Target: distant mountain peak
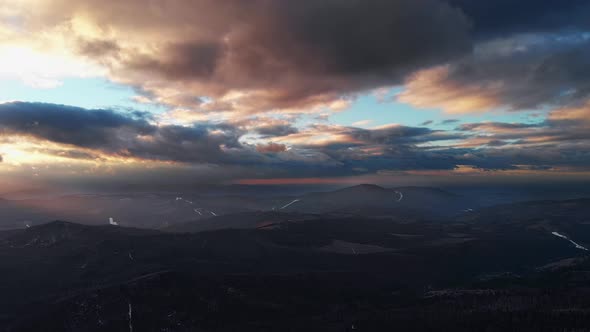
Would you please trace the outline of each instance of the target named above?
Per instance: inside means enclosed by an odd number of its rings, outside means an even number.
[[[32,232],[58,231],[66,230],[83,229],[87,228],[88,226],[71,222],[59,220],[55,220],[50,222],[31,226],[27,228],[27,231]]]
[[[381,191],[388,190],[380,186],[373,184],[360,184],[358,185],[357,185],[341,189],[340,191],[355,191],[359,190],[368,191]]]
[[[50,222],[34,226],[32,227],[41,228],[53,227],[66,226],[71,226],[69,225],[78,226],[82,226],[82,225],[66,221],[60,220],[55,220]]]

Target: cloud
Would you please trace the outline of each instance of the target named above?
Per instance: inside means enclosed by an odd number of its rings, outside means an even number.
[[[388,0],[250,0],[182,0],[168,1],[30,0],[5,2],[0,9],[0,78],[17,79],[35,87],[57,87],[65,77],[101,76],[135,89],[137,103],[165,106],[163,112],[156,114],[86,109],[63,105],[17,102],[0,104],[0,150],[5,159],[1,168],[21,170],[41,154],[44,163],[58,158],[51,166],[68,176],[85,162],[84,176],[108,175],[127,181],[137,176],[183,181],[216,181],[244,177],[311,177],[398,172],[449,172],[466,169],[491,170],[587,169],[589,164],[590,37],[590,4],[583,0],[560,1]],[[349,108],[358,97],[372,92],[382,104],[393,98],[417,107],[439,109],[452,113],[535,110],[548,118],[525,123],[488,122],[466,123],[466,118],[426,121],[416,127],[393,124],[367,129],[368,119],[346,126],[330,124],[330,115]],[[426,128],[432,124],[447,125],[443,131]]]
[[[587,169],[590,163],[590,133],[590,101],[579,106],[553,109],[545,121],[534,123],[511,123],[493,122],[469,123],[461,125],[458,130],[463,132],[467,138],[458,144],[471,148],[470,156],[482,159],[501,161],[514,165],[529,165],[529,168],[537,166]]]
[[[316,113],[343,110],[360,93],[405,84],[408,90],[399,96],[402,101],[424,108],[442,108],[450,112],[460,113],[498,108],[518,109],[579,99],[585,96],[586,43],[571,36],[588,29],[590,6],[584,0],[560,1],[512,1],[432,0],[416,1],[408,0],[244,1],[181,0],[162,3],[140,1],[57,0],[16,2],[5,5],[11,17],[18,17],[19,29],[10,32],[10,41],[38,50],[52,44],[66,56],[64,63],[94,63],[114,81],[134,87],[138,93],[137,100],[171,106],[171,116],[210,118],[220,111],[225,117],[242,118],[261,113]],[[59,83],[52,76],[33,75],[40,84]],[[82,71],[77,66],[71,70],[75,78]]]
[[[549,121],[553,123],[561,122],[570,126],[586,126],[590,127],[590,99],[583,104],[578,106],[576,106],[563,108],[552,111],[549,116]]]
[[[418,143],[428,141],[433,141],[441,139],[449,139],[446,137],[442,138],[435,135],[437,132],[427,128],[417,127],[411,127],[399,125],[389,125],[372,129],[348,128],[345,132],[351,139],[351,140],[365,143],[390,145],[391,144],[397,144]]]
[[[88,110],[76,107],[62,105],[35,103],[14,102],[0,104],[0,135],[24,135],[42,140],[99,151],[106,154],[124,157],[184,162],[226,162],[231,159],[232,152],[244,150],[238,140],[242,133],[231,126],[223,125],[196,124],[190,127],[174,126],[157,126],[142,119],[108,110]]]
[[[113,181],[127,181],[150,182],[156,176],[172,182],[199,181],[225,181],[242,178],[311,177],[356,176],[362,169],[364,174],[383,174],[383,170],[407,172],[455,172],[463,167],[479,170],[509,170],[530,171],[542,169],[586,169],[590,163],[590,124],[587,120],[589,107],[585,105],[575,109],[554,109],[545,121],[529,124],[496,122],[466,123],[453,130],[437,130],[392,124],[369,129],[326,124],[316,124],[293,131],[277,130],[274,134],[284,132],[284,136],[260,137],[252,123],[231,124],[202,122],[187,126],[153,124],[151,119],[134,112],[117,112],[109,110],[91,110],[62,105],[15,102],[0,104],[0,150],[9,145],[2,168],[23,173],[32,166],[39,166],[29,156],[42,155],[44,168],[40,175],[61,174],[70,182],[75,174],[77,181],[108,178]],[[9,155],[22,148],[20,153]]]
[[[408,78],[406,82],[406,89],[398,97],[400,101],[422,108],[440,108],[449,113],[463,113],[487,111],[497,109],[516,111],[577,104],[586,100],[590,95],[590,39],[586,34],[575,33],[571,34],[522,35],[480,43],[472,55],[449,64],[419,71]]]
[[[353,126],[366,126],[372,123],[373,121],[374,120],[367,119],[358,121],[352,123]]]
[[[0,104],[0,131],[10,133],[14,132],[21,133],[26,133],[32,136],[60,143],[69,144],[90,148],[102,146],[110,146],[117,148],[116,143],[122,139],[124,133],[147,135],[153,133],[155,129],[144,120],[127,117],[109,110],[100,110],[86,111],[80,108],[70,106],[38,103],[13,102]]]
[[[256,150],[261,153],[278,153],[287,151],[287,146],[283,144],[279,144],[270,142],[272,143],[264,144],[259,144],[256,146]]]
[[[221,111],[231,110],[249,113],[312,108],[321,105],[336,110],[347,106],[346,98],[358,92],[378,87],[399,84],[407,74],[424,67],[442,63],[471,51],[470,21],[460,9],[438,0],[381,0],[361,1],[357,0],[241,1],[184,0],[146,5],[145,1],[56,0],[51,2],[35,2],[35,12],[25,4],[19,7],[23,22],[22,30],[34,36],[59,36],[73,53],[96,63],[107,69],[112,80],[138,88],[143,98],[177,107],[198,107],[181,101],[205,97],[224,107]]]
[[[314,113],[343,110],[357,94],[407,83],[408,89],[399,99],[420,107],[440,108],[457,113],[498,108],[519,109],[584,97],[587,45],[571,36],[588,29],[590,18],[590,5],[584,0],[558,1],[526,1],[412,0],[241,1],[185,0],[146,3],[141,0],[117,1],[75,0],[36,1],[11,1],[2,7],[7,16],[18,19],[18,29],[0,22],[0,31],[8,30],[5,55],[16,50],[48,50],[55,47],[56,59],[33,66],[35,75],[26,75],[38,85],[55,86],[63,75],[77,77],[82,73],[105,74],[115,82],[130,85],[138,91],[138,100],[161,104],[211,117],[217,112],[232,113],[234,118],[267,112]],[[35,69],[52,70],[60,63],[75,64],[50,75],[43,75]],[[3,61],[10,70],[21,57],[17,55]],[[89,62],[102,70],[82,70]]]
[[[504,131],[512,132],[521,129],[538,128],[543,126],[543,123],[534,123],[530,124],[524,123],[515,123],[493,122],[481,122],[477,123],[469,123],[461,125],[458,129],[462,131],[468,131],[483,130],[493,132],[506,132]]]
[[[314,125],[303,131],[273,125],[261,131],[277,142],[258,143],[254,146],[241,140],[249,131],[227,124],[198,123],[190,126],[156,125],[135,113],[120,113],[109,110],[91,110],[70,106],[52,104],[13,102],[0,105],[0,135],[4,137],[22,136],[47,142],[44,148],[35,147],[36,151],[63,158],[92,160],[100,162],[102,158],[116,157],[150,161],[160,161],[189,164],[212,164],[232,166],[244,166],[265,164],[276,172],[280,168],[285,168],[294,174],[310,172],[309,166],[333,168],[338,167],[338,172],[345,174],[359,168],[376,169],[372,167],[363,167],[364,163],[372,163],[371,159],[385,154],[393,148],[400,153],[408,153],[407,160],[416,149],[413,145],[428,142],[453,138],[458,136],[423,128],[392,125],[370,129],[325,125]],[[254,132],[260,134],[260,128],[250,128]],[[49,143],[58,145],[49,148]]]
[[[271,124],[269,125],[255,126],[255,131],[264,138],[280,136],[286,136],[297,133],[298,129],[289,124]]]

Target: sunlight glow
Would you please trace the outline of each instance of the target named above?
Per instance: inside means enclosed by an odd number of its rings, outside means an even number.
[[[62,84],[61,80],[70,77],[92,77],[104,75],[104,71],[97,66],[86,62],[63,51],[47,50],[37,50],[28,46],[14,45],[0,45],[0,79],[16,79],[21,81],[25,84],[34,88],[47,89],[58,87]]]

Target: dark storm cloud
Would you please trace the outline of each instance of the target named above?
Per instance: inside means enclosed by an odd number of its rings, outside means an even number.
[[[224,153],[222,149],[241,149],[242,145],[237,141],[242,134],[239,130],[227,125],[195,125],[191,127],[171,126],[155,126],[140,118],[135,118],[107,110],[90,110],[69,106],[50,104],[16,102],[0,104],[0,133],[5,135],[16,134],[26,135],[40,139],[95,150],[114,155],[147,159],[189,162],[227,162],[231,159],[230,154]]]
[[[207,38],[190,40],[164,45],[163,52],[154,54],[154,59],[139,56],[128,64],[133,68],[160,72],[169,78],[188,79],[209,76],[221,66],[228,64],[245,74],[251,74],[252,85],[256,86],[268,79],[270,83],[279,79],[275,74],[301,74],[313,77],[350,78],[365,80],[368,85],[377,84],[371,80],[395,81],[411,71],[446,61],[471,50],[470,30],[499,34],[557,30],[582,23],[588,27],[588,20],[574,20],[579,16],[590,18],[590,6],[583,0],[561,1],[490,1],[456,0],[447,2],[435,0],[414,1],[408,0],[368,0],[237,1],[233,0],[223,5],[208,1],[186,2],[186,15],[193,13],[197,18],[210,14],[221,22],[212,23],[212,19],[194,22],[195,26],[208,31]],[[227,24],[226,28],[219,27],[220,23]],[[234,27],[239,27],[239,32],[232,31]],[[342,83],[342,88],[351,83]],[[134,0],[128,6],[134,6]]]
[[[159,79],[172,83],[196,84],[199,94],[215,97],[230,91],[256,89],[266,90],[263,101],[246,100],[244,107],[261,107],[266,109],[299,106],[335,98],[340,95],[381,86],[401,83],[405,75],[426,66],[442,63],[471,51],[470,22],[462,11],[438,0],[359,0],[241,1],[183,0],[147,9],[144,1],[84,1],[84,6],[65,0],[58,0],[54,10],[75,15],[80,10],[98,24],[107,26],[124,36],[130,35],[150,46],[144,49],[126,45],[126,40],[80,40],[78,49],[79,53],[111,66],[113,76],[158,95],[157,87],[145,86],[147,81]],[[150,39],[154,34],[159,36],[157,40]]]
[[[170,79],[205,79],[213,75],[220,60],[226,56],[223,44],[215,42],[188,42],[169,45],[165,48],[161,58],[138,54],[126,63],[128,69],[159,74]]]
[[[292,34],[311,51],[325,59],[320,68],[310,68],[303,63],[301,67],[307,68],[313,72],[325,70],[328,74],[368,74],[389,76],[393,74],[403,72],[412,67],[434,63],[469,49],[468,33],[469,23],[461,12],[439,1],[414,1],[402,0],[390,1],[372,0],[368,1],[350,0],[330,0],[326,1],[278,1],[277,17],[284,22],[283,30]]]
[[[110,146],[115,149],[119,143],[123,143],[121,135],[126,132],[136,135],[147,135],[154,132],[155,128],[142,119],[136,119],[119,114],[109,110],[97,110],[87,111],[81,108],[63,105],[36,103],[15,102],[0,104],[0,132],[14,132],[26,134],[55,142],[90,148]]]

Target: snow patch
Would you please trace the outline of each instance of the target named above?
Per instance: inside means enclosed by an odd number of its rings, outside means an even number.
[[[179,201],[183,201],[187,203],[192,205],[193,203],[194,205],[194,202],[187,200],[182,197],[176,197],[176,199],[174,200]]]
[[[296,199],[291,202],[287,204],[280,208],[280,209],[284,209],[293,204],[300,201],[300,199]]]
[[[128,312],[129,330],[131,332],[133,332],[132,317],[132,306],[130,302],[128,302]]]
[[[583,251],[588,251],[588,249],[582,246],[570,239],[566,236],[557,232],[552,232],[551,234],[555,236],[559,237],[568,241],[574,245],[576,249],[585,250]]]

